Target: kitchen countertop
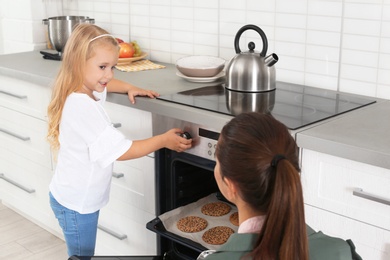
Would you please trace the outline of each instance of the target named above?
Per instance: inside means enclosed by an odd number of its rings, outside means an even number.
[[[107,97],[107,101],[136,108],[158,114],[169,116],[174,115],[175,118],[185,120],[190,118],[192,122],[201,125],[206,125],[212,128],[211,130],[219,131],[232,117],[230,116],[172,103],[155,99],[151,99],[146,97],[136,97],[136,104],[131,104],[126,94],[109,93]],[[60,63],[59,61],[47,60],[43,59],[39,51],[28,52],[4,55],[0,55],[0,75],[12,77],[31,82],[36,84],[50,87],[57,73]],[[156,63],[166,66],[166,68],[162,69],[151,70],[135,72],[123,72],[115,69],[115,78],[129,82],[134,85],[146,89],[153,90],[161,94],[167,94],[196,88],[204,86],[204,83],[191,83],[177,76],[175,65],[157,62]]]
[[[384,168],[390,169],[390,124],[389,116],[390,112],[390,101],[379,99],[377,103],[313,125],[295,133],[297,142],[299,147],[365,163]],[[210,127],[218,132],[232,117],[230,116],[155,99],[137,97],[135,105],[130,104],[126,94],[109,93],[107,101],[116,103],[167,116],[173,116],[178,119],[186,120],[190,117],[192,122]],[[60,65],[59,61],[44,60],[38,51],[4,55],[0,56],[0,75],[16,78],[37,84],[50,87]],[[175,65],[156,62],[167,67],[163,69],[135,72],[127,72],[115,71],[115,77],[145,89],[150,89],[165,94],[201,87],[205,84],[188,82],[176,76]]]
[[[360,162],[365,163],[384,168],[390,169],[390,111],[390,101],[385,101],[348,113],[343,117],[331,121],[304,131],[297,133],[296,139],[299,146],[308,149]]]

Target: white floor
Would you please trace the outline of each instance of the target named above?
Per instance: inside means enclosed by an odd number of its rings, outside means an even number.
[[[0,260],[67,260],[68,258],[66,251],[66,246],[63,240],[60,239],[26,219],[4,205],[0,203]]]

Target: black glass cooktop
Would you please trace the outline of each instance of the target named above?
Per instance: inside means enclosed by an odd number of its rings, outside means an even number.
[[[286,125],[289,129],[294,130],[334,116],[377,102],[373,99],[322,89],[281,82],[276,82],[276,90],[258,93],[248,93],[232,91],[226,89],[223,84],[211,86],[206,86],[191,90],[165,95],[160,95],[158,99],[229,115],[237,115],[244,112],[253,112],[270,113],[277,119]]]

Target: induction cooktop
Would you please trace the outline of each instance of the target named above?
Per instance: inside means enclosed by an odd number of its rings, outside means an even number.
[[[244,112],[253,112],[268,113],[287,126],[290,130],[295,130],[308,125],[375,103],[376,100],[351,94],[337,92],[335,91],[282,82],[276,82],[276,89],[268,92],[248,93],[233,91],[226,89],[223,84],[204,86],[194,89],[171,94],[159,95],[158,99],[215,112],[234,116]]]

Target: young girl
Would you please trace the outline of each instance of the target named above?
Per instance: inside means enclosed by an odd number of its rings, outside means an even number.
[[[113,79],[113,71],[118,59],[119,47],[115,38],[104,30],[94,25],[82,24],[75,28],[67,42],[64,52],[61,67],[55,82],[51,103],[48,108],[49,127],[48,134],[48,139],[52,147],[59,150],[56,169],[50,185],[50,202],[54,213],[63,231],[67,246],[69,256],[94,256],[99,210],[108,203],[113,162],[117,160],[127,160],[144,156],[161,148],[166,148],[181,152],[191,147],[191,141],[179,136],[183,132],[176,128],[165,133],[145,140],[130,141],[125,136],[113,127],[103,107],[107,91],[127,93],[131,102],[134,103],[134,97],[138,95],[147,96],[153,98],[158,95],[156,92],[143,90],[121,81]]]
[[[276,120],[272,116],[258,113],[241,114],[230,121],[222,130],[218,142],[216,152],[216,165],[214,173],[219,189],[226,198],[237,206],[239,218],[239,226],[238,233],[232,235],[227,242],[216,252],[206,257],[207,260],[226,259],[308,260],[308,244],[304,214],[304,208],[302,190],[299,173],[298,149],[294,140],[285,126]]]

